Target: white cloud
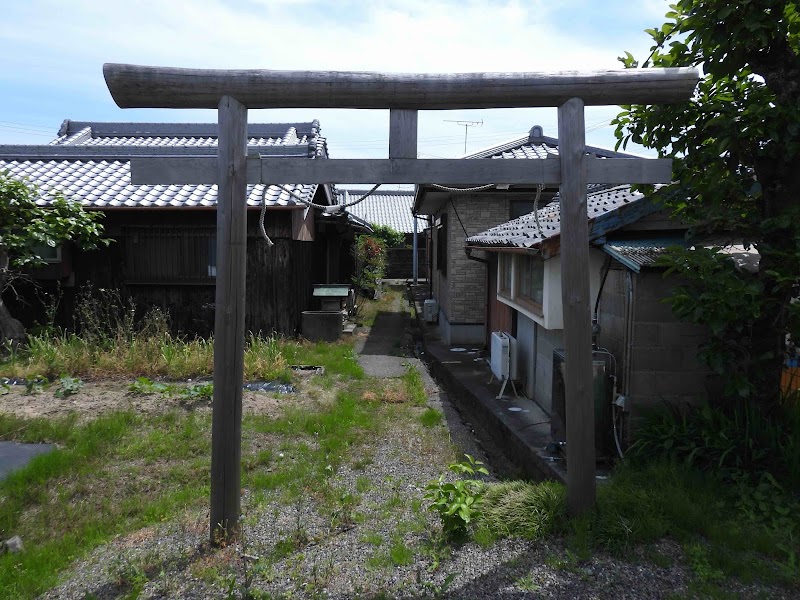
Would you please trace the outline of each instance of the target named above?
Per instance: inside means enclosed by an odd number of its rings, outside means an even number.
[[[31,85],[31,94],[47,94],[53,121],[68,117],[90,120],[116,112],[101,76],[102,63],[109,62],[191,67],[410,72],[549,71],[619,68],[616,58],[625,49],[644,48],[647,39],[632,44],[626,39],[610,44],[606,38],[572,34],[570,23],[559,22],[555,8],[564,9],[564,3],[512,0],[390,0],[369,2],[301,0],[185,0],[73,1],[34,0],[9,4],[0,27],[0,54],[14,57],[0,74],[0,84],[22,91]],[[421,140],[432,139],[424,151],[451,156],[463,152],[463,129],[443,122],[444,118],[484,120],[484,126],[469,132],[476,144],[484,145],[525,133],[535,122],[545,125],[546,132],[555,135],[555,111],[526,109],[510,111],[436,113],[422,117]],[[254,112],[250,120],[320,118],[337,156],[385,152],[375,140],[386,138],[387,115],[380,112],[310,111]],[[116,119],[189,120],[188,113],[118,111]],[[644,27],[657,23],[649,15],[662,0],[648,0],[640,7],[648,14]],[[611,12],[625,10],[629,2],[609,2],[602,5]],[[566,1],[584,12],[598,4],[581,0]],[[14,107],[0,101],[0,111],[12,122]],[[76,105],[84,114],[62,114]],[[598,37],[602,31],[602,14],[598,13]]]

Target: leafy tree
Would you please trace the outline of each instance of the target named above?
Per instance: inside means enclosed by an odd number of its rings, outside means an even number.
[[[386,244],[382,239],[369,235],[364,234],[357,237],[353,247],[353,255],[355,259],[355,273],[353,277],[353,282],[359,290],[374,297],[380,279],[384,277],[386,266]]]
[[[387,225],[375,225],[373,228],[373,236],[382,240],[388,248],[403,246],[405,242],[405,238],[404,234]]]
[[[45,246],[55,247],[69,240],[75,241],[82,249],[92,249],[109,242],[101,238],[103,229],[99,221],[101,213],[85,212],[80,205],[69,201],[60,193],[53,193],[45,206],[37,189],[0,172],[0,344],[10,343],[17,345],[24,341],[25,331],[21,323],[10,314],[1,297],[10,288],[15,277],[19,276],[22,269],[44,265],[44,261],[36,249]]]
[[[665,203],[681,217],[694,224],[694,233],[725,233],[756,247],[761,257],[757,275],[736,270],[721,254],[676,253],[672,263],[688,282],[677,295],[682,315],[699,322],[714,317],[710,356],[718,353],[712,368],[725,379],[726,398],[756,399],[765,408],[776,406],[780,398],[780,376],[784,355],[786,332],[798,333],[797,311],[791,300],[798,296],[800,276],[800,52],[800,14],[795,0],[679,0],[666,15],[667,22],[657,29],[646,29],[654,43],[643,67],[699,66],[704,74],[689,104],[625,107],[615,120],[618,147],[632,141],[674,158],[674,179],[677,183],[659,192]],[[636,59],[628,52],[621,60],[630,69],[638,66]],[[710,284],[725,277],[735,289]],[[680,185],[682,194],[670,194]],[[712,316],[708,307],[716,305]],[[747,290],[745,296],[734,290]]]

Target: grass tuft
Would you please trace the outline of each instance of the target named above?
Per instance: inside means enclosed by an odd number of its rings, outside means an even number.
[[[531,483],[520,481],[513,481],[486,485],[483,501],[483,514],[479,523],[486,526],[493,532],[501,536],[518,536],[530,539],[539,539],[551,533],[563,531],[566,525],[566,490],[563,485],[553,482]]]

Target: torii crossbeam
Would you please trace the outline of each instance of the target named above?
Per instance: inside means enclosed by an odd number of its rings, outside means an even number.
[[[455,185],[539,183],[560,186],[561,210],[562,293],[566,363],[567,459],[568,510],[575,515],[592,508],[595,498],[594,420],[592,386],[591,313],[589,292],[588,223],[586,215],[586,183],[665,183],[671,181],[671,161],[661,159],[596,159],[585,155],[584,105],[676,103],[689,100],[699,78],[697,69],[685,68],[550,73],[409,74],[185,69],[106,64],[103,71],[111,94],[121,108],[217,108],[219,121],[218,157],[171,157],[131,159],[133,184],[218,184],[216,313],[215,320],[210,536],[216,545],[238,535],[240,503],[241,405],[243,366],[246,221],[246,184],[251,183],[435,183]],[[482,160],[417,160],[417,110],[558,106],[559,159],[512,161]],[[247,155],[247,108],[302,108],[390,109],[389,160],[325,160],[303,161]]]

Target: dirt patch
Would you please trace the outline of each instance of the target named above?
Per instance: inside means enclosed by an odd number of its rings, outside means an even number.
[[[178,409],[211,412],[211,399],[187,398],[174,394],[135,394],[128,391],[129,380],[105,380],[85,383],[77,393],[64,397],[56,396],[59,387],[57,382],[45,387],[39,391],[29,392],[25,386],[15,385],[0,391],[0,412],[26,418],[43,418],[54,419],[77,413],[79,422],[86,422],[108,412],[130,410],[146,415],[159,414]],[[286,405],[297,405],[309,400],[309,391],[316,388],[310,375],[298,374],[295,383],[296,393],[282,394],[273,392],[243,391],[243,412],[250,414],[279,416]]]

